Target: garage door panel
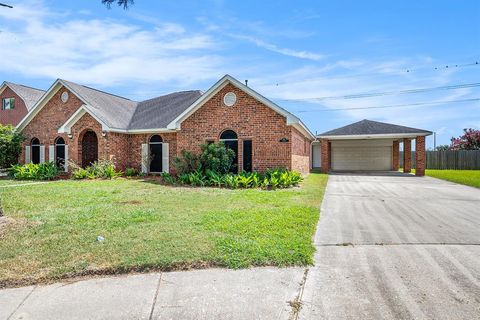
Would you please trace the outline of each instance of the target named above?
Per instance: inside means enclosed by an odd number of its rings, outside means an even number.
[[[359,147],[353,146],[332,146],[332,169],[336,171],[363,170],[368,171],[387,171],[392,170],[392,146],[363,146]]]

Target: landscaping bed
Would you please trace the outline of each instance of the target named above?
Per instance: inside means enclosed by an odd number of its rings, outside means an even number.
[[[215,266],[233,268],[244,268],[252,266],[301,266],[311,264],[314,251],[312,240],[327,179],[324,174],[310,174],[298,187],[269,191],[260,189],[234,190],[215,188],[174,187],[162,185],[155,180],[143,179],[86,180],[78,181],[57,181],[15,188],[0,188],[0,195],[5,214],[9,221],[0,229],[0,287],[24,285],[86,275],[123,273],[132,271],[173,270]]]

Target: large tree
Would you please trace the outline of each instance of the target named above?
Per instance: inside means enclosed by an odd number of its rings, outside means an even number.
[[[0,124],[0,168],[8,168],[10,167],[18,162],[18,158],[21,152],[21,144],[23,140],[23,136],[15,130],[13,126],[9,125],[3,126],[5,125]]]
[[[464,129],[464,134],[457,138],[453,138],[452,136],[451,143],[451,149],[454,150],[480,150],[480,130],[478,130],[470,128],[471,129]]]
[[[111,8],[111,6],[113,3],[117,3],[119,7],[120,6],[123,6],[124,9],[126,9],[135,2],[133,1],[135,0],[102,0],[102,3],[106,5],[109,8]]]

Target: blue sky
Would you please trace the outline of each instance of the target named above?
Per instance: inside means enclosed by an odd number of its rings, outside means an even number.
[[[460,102],[453,101],[480,98],[480,87],[433,91],[411,94],[397,94],[351,99],[337,98],[347,95],[362,93],[388,92],[422,88],[440,87],[480,82],[480,65],[470,65],[480,61],[480,1],[220,1],[153,1],[139,0],[127,11],[115,7],[108,11],[98,0],[79,1],[2,0],[13,5],[14,9],[0,8],[0,78],[45,89],[57,78],[63,78],[139,100],[178,90],[207,89],[224,74],[228,73],[240,80],[248,79],[250,86],[302,118],[311,130],[321,132],[365,118],[427,129],[437,132],[437,144],[449,143],[451,136],[458,136],[465,127],[480,128],[480,101]],[[375,109],[334,110],[411,104],[435,101],[439,104]],[[428,147],[433,146],[433,138],[428,138]],[[316,99],[323,97],[338,97],[334,99]]]

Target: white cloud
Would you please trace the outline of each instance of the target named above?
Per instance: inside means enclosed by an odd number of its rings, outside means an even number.
[[[311,60],[318,61],[324,59],[325,55],[320,54],[307,51],[291,49],[289,48],[281,48],[276,45],[269,43],[257,38],[249,36],[236,34],[226,34],[233,38],[247,41],[252,43],[261,48],[274,52],[284,55],[298,58]]]
[[[155,21],[155,26],[149,29],[138,26],[132,23],[122,23],[108,19],[94,19],[87,16],[73,17],[61,12],[54,12],[40,1],[18,4],[12,10],[0,10],[0,21],[4,21],[0,39],[3,48],[0,54],[0,69],[6,72],[19,73],[29,77],[49,78],[53,79],[58,77],[102,87],[137,83],[166,83],[179,82],[184,85],[218,77],[216,71],[224,60],[216,52],[215,41],[208,35],[194,32],[186,33],[184,27],[175,23]]]

